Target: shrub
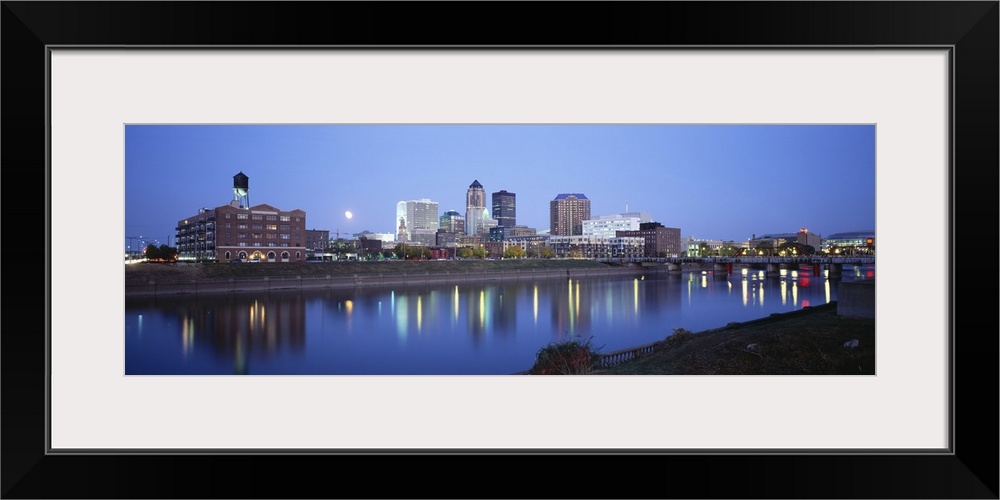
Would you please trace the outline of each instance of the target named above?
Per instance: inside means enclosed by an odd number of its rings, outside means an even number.
[[[551,343],[537,352],[535,363],[529,373],[535,375],[563,375],[586,374],[591,373],[596,362],[600,355],[598,349],[594,349],[589,338],[585,343],[574,339],[566,341]]]
[[[695,334],[683,328],[675,328],[672,335],[668,336],[665,340],[667,345],[674,346],[679,345],[688,341],[692,339]]]

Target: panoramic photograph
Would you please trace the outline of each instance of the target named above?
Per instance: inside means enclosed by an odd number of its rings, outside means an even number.
[[[387,125],[305,124],[211,125],[134,124],[124,126],[124,375],[876,375],[876,128],[874,124],[702,125],[663,124]]]

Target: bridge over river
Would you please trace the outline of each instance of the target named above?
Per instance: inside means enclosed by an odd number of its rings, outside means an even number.
[[[680,272],[684,266],[691,267],[695,266],[704,270],[712,270],[715,276],[723,278],[733,273],[735,269],[764,269],[770,275],[778,275],[782,269],[797,269],[801,266],[810,266],[816,276],[824,269],[829,270],[829,276],[835,278],[841,276],[843,266],[875,265],[875,256],[806,256],[792,257],[762,256],[760,257],[675,257],[607,258],[595,259],[600,262],[620,264],[632,264],[648,266],[666,266],[669,270]]]

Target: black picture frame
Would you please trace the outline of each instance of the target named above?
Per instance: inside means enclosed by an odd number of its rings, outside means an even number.
[[[47,186],[47,46],[446,46],[469,47],[522,46],[548,47],[701,46],[951,46],[953,78],[952,246],[952,352],[953,454],[766,455],[548,454],[364,454],[359,456],[202,454],[53,455],[46,453],[47,288],[50,278],[48,260],[59,246],[57,235],[44,234],[44,252],[31,237],[2,247],[8,268],[7,325],[2,334],[2,493],[4,498],[243,498],[364,497],[395,498],[437,497],[724,498],[998,498],[997,317],[990,304],[996,303],[997,287],[963,265],[989,267],[993,256],[974,255],[966,262],[962,242],[988,248],[997,228],[999,11],[998,1],[948,2],[555,2],[544,8],[539,2],[30,2],[4,1],[2,8],[2,163],[8,187]],[[47,196],[9,198],[3,215],[17,235],[37,234],[40,213],[48,220]]]

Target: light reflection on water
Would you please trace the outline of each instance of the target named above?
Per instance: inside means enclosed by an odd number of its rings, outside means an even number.
[[[814,277],[811,266],[768,275],[762,270],[737,269],[727,278],[699,271],[651,277],[611,279],[565,279],[480,285],[412,286],[375,289],[296,291],[242,294],[186,296],[127,299],[125,319],[126,374],[131,374],[444,375],[510,374],[530,368],[537,351],[549,343],[574,339],[589,340],[604,353],[663,339],[676,328],[698,331],[835,301],[838,280],[831,280],[826,269]],[[874,266],[843,268],[843,281],[874,278]]]

